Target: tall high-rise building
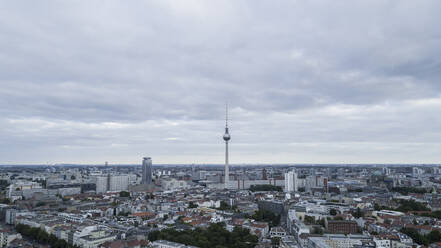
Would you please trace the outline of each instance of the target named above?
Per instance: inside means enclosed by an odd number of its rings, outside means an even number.
[[[225,153],[225,172],[224,181],[225,185],[224,188],[227,189],[229,188],[229,160],[228,147],[228,143],[231,138],[228,127],[228,106],[226,109],[226,121],[225,132],[223,136],[226,146]]]
[[[142,184],[146,184],[148,185],[152,183],[152,161],[150,157],[145,157],[143,158],[142,169]]]
[[[267,180],[267,172],[265,168],[262,170],[262,180]]]
[[[286,173],[285,174],[285,192],[294,192],[298,191],[298,184],[297,173],[294,171],[290,171]]]
[[[424,172],[425,171],[421,168],[417,167],[413,167],[412,170],[413,176],[416,177],[417,177],[421,176]]]
[[[108,176],[100,176],[96,177],[96,193],[106,193],[108,190]]]

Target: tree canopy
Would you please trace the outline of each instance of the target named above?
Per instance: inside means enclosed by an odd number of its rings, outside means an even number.
[[[282,216],[273,213],[269,211],[265,210],[257,210],[251,217],[251,218],[257,221],[262,221],[269,222],[270,227],[277,226],[280,224],[280,217]]]
[[[377,204],[374,205],[374,209],[378,211],[381,210],[391,210],[403,212],[414,211],[430,211],[430,208],[427,207],[426,204],[418,202],[414,200],[399,200],[398,203],[400,204],[399,207],[395,208],[385,207],[387,206],[381,206]]]
[[[263,184],[265,185],[251,185],[250,187],[250,191],[254,192],[257,191],[275,191],[282,192],[282,187],[280,186],[276,186],[268,184]]]
[[[421,235],[416,229],[412,228],[402,228],[400,231],[405,234],[412,238],[415,242],[421,245],[425,245],[427,246],[432,243],[439,242],[441,241],[441,234],[438,230],[434,230],[429,233],[426,235]]]
[[[126,191],[121,191],[119,194],[120,197],[130,197],[130,193]]]
[[[212,224],[206,229],[197,228],[193,230],[178,231],[174,229],[166,229],[149,233],[148,237],[150,241],[161,240],[166,240],[183,244],[197,246],[203,248],[209,248],[213,247],[222,248],[226,247],[249,248],[254,247],[258,241],[258,237],[254,235],[250,234],[249,230],[241,227],[235,227],[232,233],[225,229],[225,223],[215,223],[217,224]]]
[[[41,244],[50,245],[50,247],[55,248],[77,248],[77,246],[75,246],[68,244],[65,240],[59,239],[54,235],[53,234],[49,234],[42,229],[21,224],[17,224],[15,228],[17,229],[15,230],[24,236],[25,236]]]
[[[415,193],[419,194],[430,193],[430,190],[429,190],[425,188],[406,187],[394,187],[390,190],[393,192],[398,192],[404,195],[408,195],[410,193]]]

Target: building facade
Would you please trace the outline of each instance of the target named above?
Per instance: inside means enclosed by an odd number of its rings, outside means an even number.
[[[129,187],[129,176],[127,175],[110,175],[110,174],[106,176],[98,176],[96,179],[96,193],[105,193],[109,191],[117,192],[120,191],[127,191]]]
[[[149,157],[145,157],[143,158],[142,169],[142,184],[146,184],[148,185],[152,183],[152,159]]]
[[[358,226],[356,222],[354,221],[341,220],[341,221],[330,220],[326,220],[325,223],[328,232],[335,234],[354,234],[358,232]]]
[[[298,191],[298,183],[297,174],[295,171],[292,171],[285,173],[285,192],[294,192]]]

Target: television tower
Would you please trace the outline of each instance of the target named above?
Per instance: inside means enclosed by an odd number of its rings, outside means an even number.
[[[229,160],[228,147],[228,143],[231,138],[228,128],[228,105],[226,105],[226,120],[225,133],[223,136],[226,146],[225,153],[225,172],[224,181],[225,185],[224,188],[227,189],[229,188]]]

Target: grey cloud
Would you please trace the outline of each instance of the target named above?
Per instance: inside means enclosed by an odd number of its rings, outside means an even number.
[[[398,150],[414,142],[428,145],[411,146],[418,153],[436,162],[440,155],[424,153],[425,148],[431,151],[440,138],[438,101],[441,97],[440,78],[441,32],[439,28],[441,4],[437,1],[410,1],[324,2],[318,3],[294,1],[212,1],[183,1],[136,1],[129,3],[118,1],[93,1],[86,3],[45,1],[38,4],[26,4],[15,1],[5,2],[0,10],[0,124],[0,142],[11,147],[1,152],[5,162],[23,161],[19,154],[33,154],[35,161],[56,160],[80,161],[77,154],[86,154],[83,161],[94,161],[110,157],[123,162],[146,152],[161,155],[160,161],[217,161],[222,155],[219,136],[222,132],[224,105],[227,101],[231,107],[233,142],[237,142],[237,161],[252,161],[248,154],[259,151],[256,161],[274,158],[264,150],[283,153],[283,162],[290,162],[288,143],[304,143],[305,160],[312,161],[314,157],[309,144],[318,144],[317,161],[338,161],[345,156],[356,162],[356,151],[346,151],[337,144],[355,142],[354,150],[372,149],[358,160],[365,161],[376,154],[386,162],[398,159],[361,143],[371,142]],[[432,98],[434,102],[416,107],[412,101],[430,102]],[[121,128],[104,128],[109,123],[117,123]],[[154,122],[178,125],[154,126]]]

